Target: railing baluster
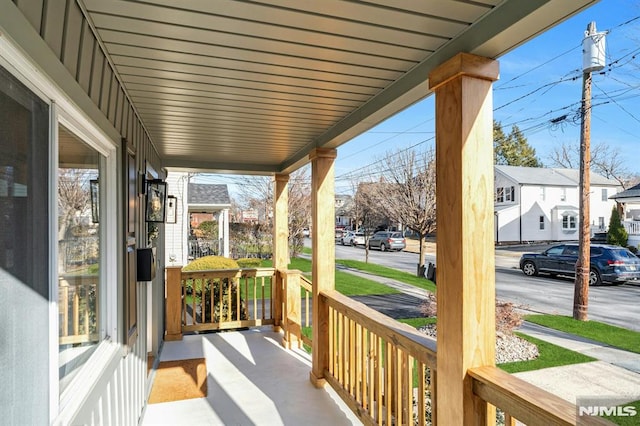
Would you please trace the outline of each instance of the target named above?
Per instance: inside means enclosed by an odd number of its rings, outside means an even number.
[[[426,376],[427,372],[426,367],[424,363],[418,361],[417,370],[418,377],[417,400],[417,405],[418,425],[420,426],[425,424],[426,414],[426,403],[425,399],[426,389],[425,385],[426,381]]]

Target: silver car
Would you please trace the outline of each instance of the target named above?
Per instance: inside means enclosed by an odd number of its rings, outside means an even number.
[[[369,248],[376,248],[382,251],[393,250],[401,251],[406,248],[406,241],[401,232],[393,231],[379,231],[369,238],[368,244]]]
[[[349,231],[343,236],[341,241],[342,245],[350,245],[354,246],[359,245],[364,245],[365,241],[364,234],[360,232],[357,232]]]

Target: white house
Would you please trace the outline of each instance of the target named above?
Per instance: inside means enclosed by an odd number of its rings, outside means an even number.
[[[539,168],[495,165],[495,243],[531,241],[557,241],[578,239],[579,219],[579,169]],[[620,191],[621,187],[618,182],[591,172],[590,218],[592,231],[606,230],[614,203],[610,197]]]
[[[621,213],[621,219],[629,237],[628,240],[628,245],[637,247],[640,246],[640,184],[630,188],[616,194],[610,197],[613,200],[615,200]]]
[[[190,213],[210,213],[217,217],[219,241],[215,251],[224,257],[229,257],[229,211],[231,204],[227,184],[204,184],[189,182],[188,173],[170,171],[167,175],[168,194],[176,197],[176,222],[165,224],[166,237],[165,242],[166,265],[186,265],[189,260],[190,250],[189,246],[190,224]]]

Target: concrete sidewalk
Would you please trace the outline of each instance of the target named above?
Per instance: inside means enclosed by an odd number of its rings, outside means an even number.
[[[514,374],[518,377],[575,404],[578,399],[592,397],[610,397],[623,398],[629,401],[640,400],[640,354],[633,353],[580,337],[530,323],[524,322],[518,331],[536,338],[576,352],[580,352],[598,360],[591,362],[543,369]],[[337,269],[379,282],[398,290],[403,294],[378,296],[358,296],[353,298],[370,307],[395,319],[421,316],[420,307],[422,301],[426,299],[427,291],[401,282],[337,265]],[[520,255],[510,257],[518,259]]]

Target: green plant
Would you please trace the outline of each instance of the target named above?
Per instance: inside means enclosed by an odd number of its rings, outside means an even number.
[[[185,272],[192,271],[210,270],[221,269],[239,269],[239,264],[235,260],[228,258],[220,256],[206,256],[195,260],[191,262],[181,269]]]
[[[619,213],[615,205],[612,210],[611,216],[609,224],[609,229],[607,235],[607,243],[620,246],[625,247],[627,246],[628,238],[628,234],[623,225],[622,224]]]
[[[262,264],[262,260],[258,258],[241,258],[236,260],[240,268],[257,268],[261,266]]]
[[[186,281],[187,293],[201,302],[204,301],[203,312],[200,313],[202,322],[219,322],[224,320],[228,321],[248,319],[247,307],[245,302],[238,292],[238,284],[228,278],[205,278],[203,279],[191,279]],[[207,256],[195,260],[183,268],[183,272],[228,269],[239,269],[238,263],[232,259],[226,258],[219,256]]]

